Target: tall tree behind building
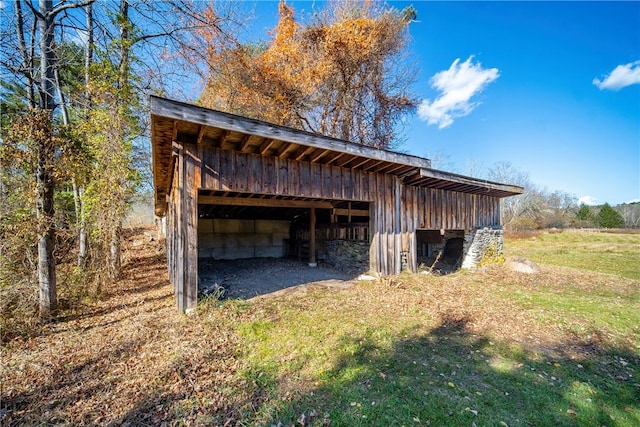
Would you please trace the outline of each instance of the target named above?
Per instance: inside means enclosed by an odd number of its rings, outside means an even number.
[[[282,0],[279,5],[279,21],[267,43],[236,45],[210,52],[210,63],[221,65],[213,67],[200,101],[203,105],[379,148],[389,148],[399,141],[398,126],[403,116],[415,108],[416,100],[409,90],[415,74],[408,60],[409,36],[408,26],[417,16],[412,6],[402,11],[386,7],[375,7],[369,2],[337,2],[328,4],[328,9],[317,15],[308,25],[296,21],[293,9]]]

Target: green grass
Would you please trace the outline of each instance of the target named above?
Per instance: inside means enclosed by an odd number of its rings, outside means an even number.
[[[575,268],[590,271],[612,274],[633,279],[640,280],[640,233],[634,234],[623,234],[588,232],[565,232],[552,234],[541,234],[531,238],[506,241],[506,250],[509,255],[523,256],[539,263]]]
[[[245,425],[296,425],[369,426],[468,425],[640,426],[640,263],[630,261],[640,259],[640,236],[587,233],[565,233],[507,242],[507,255],[519,254],[543,264],[555,264],[576,270],[552,270],[536,276],[514,275],[496,267],[487,273],[459,273],[446,277],[402,275],[391,283],[363,282],[346,291],[323,289],[242,303],[229,301],[244,313],[231,326],[241,339],[241,376],[248,388],[263,398],[244,413]]]

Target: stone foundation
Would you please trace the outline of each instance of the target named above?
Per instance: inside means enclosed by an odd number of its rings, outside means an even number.
[[[462,268],[472,268],[476,267],[482,262],[496,262],[504,256],[504,250],[503,229],[483,228],[466,233],[464,239]]]
[[[369,243],[365,241],[333,240],[324,241],[324,252],[321,257],[325,262],[342,271],[368,271],[370,262],[369,257]]]

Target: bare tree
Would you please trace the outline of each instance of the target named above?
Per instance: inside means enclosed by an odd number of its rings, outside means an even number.
[[[640,228],[640,202],[633,203],[627,203],[616,206],[615,209],[619,212],[623,219],[625,224],[625,228]]]
[[[507,227],[517,226],[516,221],[520,218],[527,217],[532,220],[539,212],[540,208],[539,203],[536,203],[539,193],[537,186],[533,184],[528,174],[517,169],[509,162],[503,162],[495,163],[488,171],[488,179],[497,182],[507,183],[523,187],[525,190],[523,194],[517,196],[505,198],[501,200],[501,220],[503,225]],[[531,225],[532,221],[527,225]]]
[[[48,317],[56,307],[57,301],[55,258],[53,254],[55,241],[54,210],[54,196],[55,184],[52,167],[52,160],[55,149],[53,145],[53,112],[56,107],[54,92],[56,72],[54,29],[56,17],[67,9],[84,7],[95,0],[87,0],[74,3],[67,3],[59,5],[54,8],[52,0],[39,0],[37,9],[30,2],[26,2],[37,25],[39,36],[39,78],[36,82],[38,93],[38,107],[47,113],[37,118],[45,123],[40,123],[41,131],[36,139],[37,168],[36,173],[36,209],[38,220],[38,235],[37,239],[38,253],[38,276],[41,317]],[[28,64],[32,64],[36,61],[31,57],[23,61]],[[16,9],[16,13],[21,10],[19,4]]]

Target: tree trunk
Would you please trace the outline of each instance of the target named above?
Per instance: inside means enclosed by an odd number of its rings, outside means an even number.
[[[51,13],[53,9],[52,0],[39,0],[40,17],[38,15],[38,24],[41,37],[40,42],[40,61],[41,79],[39,88],[40,94],[40,107],[47,113],[37,118],[38,121],[46,121],[46,123],[39,123],[46,131],[41,139],[37,143],[38,150],[37,154],[38,160],[36,176],[36,202],[37,214],[39,221],[37,241],[38,255],[38,274],[40,305],[40,316],[47,319],[56,308],[57,301],[55,259],[53,254],[55,241],[54,206],[54,182],[51,159],[53,155],[52,138],[52,115],[55,105],[53,96],[54,86],[54,50],[53,17]]]
[[[120,14],[119,19],[120,41],[120,52],[118,80],[118,88],[122,91],[128,84],[129,71],[130,37],[130,33],[131,23],[129,19],[129,0],[120,0],[120,5],[119,10]],[[112,279],[116,280],[121,277],[121,234],[122,228],[121,217],[116,218],[117,223],[112,231],[110,245],[110,274]],[[122,130],[118,138],[124,138],[125,136]],[[118,103],[127,102],[119,99]]]
[[[73,186],[76,215],[76,222],[78,229],[78,254],[77,265],[80,269],[84,269],[86,267],[86,263],[88,244],[85,222],[85,215],[83,198],[84,194],[84,190],[78,186],[75,177],[72,181]]]
[[[110,273],[112,279],[117,280],[121,277],[121,234],[122,228],[120,223],[115,228],[112,233],[110,245]]]
[[[53,254],[55,239],[54,216],[54,189],[53,178],[50,170],[42,160],[44,156],[39,154],[39,159],[37,171],[37,195],[36,201],[39,223],[37,240],[38,258],[38,272],[40,311],[41,318],[48,318],[56,308],[57,300],[55,259]],[[39,141],[39,151],[51,151],[45,146],[49,141]]]
[[[87,38],[87,45],[85,51],[85,91],[86,101],[85,110],[88,111],[91,107],[91,102],[89,89],[90,75],[90,70],[93,59],[93,46],[94,42],[93,19],[93,5],[89,4],[86,8],[86,16]]]
[[[73,181],[74,189],[74,199],[76,202],[76,209],[78,233],[78,254],[77,265],[81,270],[86,268],[88,244],[88,235],[86,231],[84,195],[84,188],[82,184],[79,185],[74,177]],[[92,106],[90,87],[90,71],[93,59],[93,4],[89,4],[86,8],[87,44],[85,51],[85,104],[84,108],[85,112],[85,118],[88,119],[90,110]]]
[[[130,23],[128,15],[129,7],[128,0],[120,0],[120,43],[120,54],[119,71],[118,88],[120,89],[124,88],[128,81],[129,63],[129,53],[130,49],[129,42],[129,35]]]

